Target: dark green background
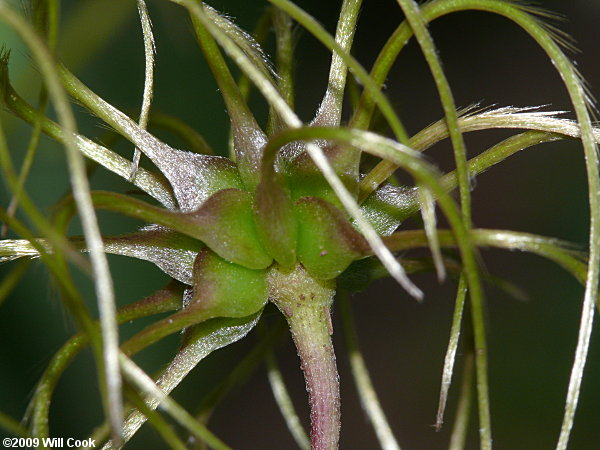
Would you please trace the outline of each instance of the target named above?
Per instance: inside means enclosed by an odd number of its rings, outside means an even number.
[[[557,441],[581,310],[582,288],[557,266],[533,256],[497,251],[482,251],[485,270],[516,283],[528,294],[528,301],[518,301],[494,287],[486,289],[494,446],[499,449],[551,449]],[[432,275],[413,277],[426,293],[424,304],[418,304],[390,281],[379,282],[354,300],[362,348],[381,400],[400,443],[405,449],[434,449],[446,447],[458,384],[451,391],[447,428],[437,434],[433,428],[442,365],[452,313],[455,285],[450,280],[439,286]],[[431,28],[459,107],[481,101],[483,105],[549,105],[548,109],[570,110],[567,94],[550,62],[526,34],[505,20],[474,11],[440,19]],[[512,229],[559,237],[586,246],[588,214],[583,152],[577,143],[556,143],[525,151],[477,178],[473,192],[473,221],[479,227]],[[60,56],[93,89],[117,107],[135,114],[139,107],[143,83],[143,48],[133,0],[63,1],[63,23],[68,40],[61,45]],[[18,418],[23,415],[35,383],[50,358],[74,329],[42,264],[34,263],[18,289],[2,306],[0,317],[0,410]],[[218,151],[225,152],[228,132],[227,117],[218,92],[192,36],[190,23],[181,9],[164,1],[148,1],[158,47],[154,109],[180,117],[203,134]],[[214,416],[210,428],[234,448],[257,449],[294,448],[261,370],[240,390],[228,398]],[[418,47],[412,41],[400,57],[389,78],[386,91],[411,134],[443,116],[434,86]],[[92,359],[88,352],[68,370],[59,385],[51,412],[51,428],[57,436],[84,438],[101,418]],[[595,0],[546,1],[541,5],[569,17],[557,25],[574,37],[583,54],[575,55],[579,67],[597,95],[600,78],[598,59],[600,3]],[[297,109],[303,120],[310,120],[325,89],[329,54],[308,34],[298,29],[297,64]],[[591,449],[599,446],[598,407],[600,400],[600,354],[594,333],[570,449]],[[403,17],[395,1],[365,1],[355,41],[355,55],[368,68],[384,42]],[[334,313],[341,383],[343,423],[341,449],[375,448],[375,438],[358,403],[344,353],[340,325]],[[69,188],[63,149],[44,138],[27,190],[44,210]],[[204,369],[195,370],[174,396],[192,410],[210,385],[228,372],[257,338],[253,336],[210,357]],[[162,286],[168,278],[147,262],[110,257],[119,305],[134,301]],[[11,75],[20,93],[32,101],[37,97],[39,79],[25,48],[4,25],[0,25],[0,40],[12,48]],[[308,416],[299,363],[289,341],[279,349],[281,365],[303,419]],[[260,1],[222,1],[211,3],[250,31],[267,4]],[[310,1],[299,3],[333,32],[340,1]],[[31,129],[3,114],[15,160],[20,163]],[[149,368],[159,368],[178,344],[174,338],[143,353],[140,360]],[[466,136],[469,155],[475,155],[508,134],[487,132]],[[136,222],[101,212],[102,231],[107,234],[134,230]],[[128,185],[100,168],[91,179],[94,187],[127,192]],[[87,136],[101,138],[107,131],[77,106],[79,129]],[[452,163],[450,146],[442,144],[428,152],[428,158],[447,171]],[[132,443],[131,448],[162,448],[162,442],[148,426]],[[72,18],[91,3],[99,9],[67,33]],[[94,309],[89,280],[78,279]],[[254,95],[254,109],[264,119],[265,105]],[[117,147],[127,155],[132,147],[122,141]],[[159,135],[177,147],[182,144],[169,135]],[[0,193],[3,206],[9,198],[4,184]],[[477,434],[472,432],[469,448],[477,448]],[[11,264],[3,264],[0,273],[10,270]],[[126,327],[124,336],[135,329]]]

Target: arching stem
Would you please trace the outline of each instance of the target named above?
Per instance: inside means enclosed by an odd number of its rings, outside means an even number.
[[[289,326],[299,355],[308,393],[311,412],[311,449],[316,450],[333,450],[338,448],[340,424],[340,406],[339,383],[334,351],[331,339],[332,330],[330,316],[330,309],[335,291],[333,281],[319,281],[312,278],[300,265],[293,270],[273,269],[271,273],[271,299],[285,316]]]

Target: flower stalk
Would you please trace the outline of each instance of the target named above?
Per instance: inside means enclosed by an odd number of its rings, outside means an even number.
[[[315,280],[300,265],[290,271],[274,268],[271,273],[271,299],[284,315],[287,321],[301,361],[301,367],[304,373],[311,412],[311,449],[316,450],[329,450],[338,448],[340,425],[340,406],[339,383],[334,351],[331,339],[332,329],[330,317],[330,310],[335,292],[333,281],[324,282]]]

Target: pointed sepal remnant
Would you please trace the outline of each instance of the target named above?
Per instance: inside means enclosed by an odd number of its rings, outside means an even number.
[[[296,203],[297,220],[303,226],[299,227],[298,244],[298,258],[311,276],[320,279],[332,279],[341,274],[353,261],[369,254],[369,246],[364,238],[350,223],[339,209],[325,200],[314,197],[300,198]]]
[[[199,208],[207,198],[222,189],[235,188],[240,189],[244,187],[235,163],[227,158],[218,156],[200,155],[170,148],[162,148],[158,152],[160,162],[153,161],[168,179],[172,186],[182,211],[190,211]]]
[[[59,72],[64,86],[68,93],[134,144],[150,159],[168,180],[172,186],[176,198],[182,211],[190,211],[198,208],[204,200],[218,190],[228,188],[243,188],[236,164],[227,158],[216,156],[199,155],[195,153],[174,149],[140,127],[125,114],[98,96],[79,80],[63,66],[58,66]]]
[[[184,234],[156,225],[149,225],[136,232],[113,236],[103,236],[104,250],[107,254],[120,255],[147,261],[153,263],[165,273],[178,281],[188,285],[192,285],[192,275],[193,263],[197,253],[205,247],[202,242]],[[27,240],[1,240],[0,245],[0,263],[23,257],[38,257],[40,252]],[[83,237],[73,237],[68,239],[78,250],[87,251],[86,243]],[[50,248],[47,242],[43,240],[37,240],[42,246]]]
[[[182,312],[188,311],[201,316],[205,320],[216,317],[228,317],[232,318],[249,316],[261,310],[268,300],[269,288],[267,280],[267,270],[253,270],[227,261],[210,251],[205,250],[200,252],[196,258],[194,266],[192,298],[188,306]]]
[[[247,189],[253,191],[256,187],[260,178],[260,166],[263,151],[267,141],[265,133],[261,129],[245,101],[213,37],[198,17],[192,14],[192,20],[199,43],[216,80],[226,105],[231,124],[237,164],[242,179]],[[259,44],[250,36],[226,18],[207,5],[202,4],[203,12],[211,22],[219,28],[235,46],[245,54],[256,68],[271,82],[270,71],[270,66]]]
[[[240,112],[229,109],[231,122],[234,145],[238,170],[246,188],[249,190],[254,190],[259,182],[260,166],[263,150],[267,142],[266,136],[254,119],[250,112]]]
[[[389,236],[397,229],[404,220],[419,210],[419,205],[417,191],[413,188],[394,186],[386,182],[376,191],[369,196],[361,205],[361,210],[367,219],[378,233],[383,236]]]
[[[182,344],[177,354],[163,371],[155,384],[166,394],[170,394],[194,368],[206,357],[214,351],[236,342],[245,337],[257,324],[261,316],[261,311],[248,317],[236,318],[216,318],[191,327],[186,330]],[[125,422],[124,431],[125,442],[129,440],[148,419],[147,415],[135,409],[130,413]],[[149,399],[148,408],[155,409],[160,405],[156,399]]]
[[[195,257],[200,250],[205,247],[201,241],[157,225],[150,225],[137,232],[113,237],[104,237],[105,252],[122,255],[152,262],[164,272],[175,279],[188,285],[192,285],[192,270]]]

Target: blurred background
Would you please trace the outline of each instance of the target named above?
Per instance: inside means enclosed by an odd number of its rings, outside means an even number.
[[[481,252],[486,271],[515,283],[528,297],[519,300],[492,286],[486,288],[492,419],[495,449],[552,449],[558,437],[579,323],[583,290],[572,277],[553,264],[532,255],[485,250]],[[360,344],[384,408],[403,449],[439,449],[447,446],[460,378],[463,352],[459,350],[455,380],[450,396],[445,429],[434,431],[435,413],[456,288],[453,279],[439,285],[434,275],[418,275],[413,278],[427,295],[419,305],[390,280],[382,280],[353,298]],[[529,37],[509,21],[477,11],[443,17],[430,26],[458,105],[544,106],[544,110],[571,110],[567,93],[551,63]],[[528,149],[476,178],[473,193],[473,220],[476,227],[507,229],[557,237],[586,248],[589,218],[583,151],[577,142],[561,142]],[[143,47],[134,1],[63,0],[60,57],[83,81],[112,104],[136,117],[142,97],[144,68]],[[0,320],[0,410],[16,418],[23,417],[36,382],[53,354],[75,330],[42,263],[35,262],[10,297],[3,302]],[[199,131],[219,153],[227,152],[228,126],[224,105],[193,37],[189,20],[182,9],[165,1],[147,1],[154,26],[157,53],[154,110],[177,116]],[[268,386],[263,366],[243,386],[231,394],[215,412],[209,427],[235,449],[270,449],[295,448]],[[50,427],[55,436],[85,438],[102,419],[91,353],[85,351],[66,372],[57,388],[50,414]],[[443,116],[435,88],[416,42],[411,42],[400,56],[386,83],[386,91],[411,135]],[[551,22],[572,36],[581,53],[573,55],[593,94],[599,94],[600,1],[594,0],[542,0],[538,4],[565,17]],[[314,38],[297,29],[297,111],[303,120],[310,120],[324,92],[330,55]],[[342,449],[376,448],[375,436],[359,406],[344,350],[339,314],[333,314],[342,392]],[[600,401],[600,350],[596,332],[593,337],[570,449],[596,449],[600,440],[597,405]],[[387,38],[403,18],[395,1],[364,1],[353,52],[368,69]],[[27,186],[28,192],[45,212],[69,189],[63,148],[44,137]],[[228,373],[257,340],[256,334],[212,355],[175,392],[174,397],[192,411],[212,385]],[[168,278],[151,264],[121,257],[109,257],[120,306],[135,301],[163,286]],[[37,101],[40,77],[25,47],[6,25],[0,24],[0,42],[12,49],[10,75],[18,92],[32,102]],[[307,426],[308,411],[298,359],[288,338],[278,348],[278,358],[301,417]],[[222,0],[208,3],[234,18],[245,30],[252,30],[268,3]],[[20,165],[32,129],[1,111],[15,163]],[[299,4],[334,33],[340,1],[301,0]],[[164,366],[178,345],[176,336],[142,353],[139,360],[150,371]],[[108,139],[108,130],[79,106],[75,106],[80,132],[101,141]],[[465,136],[470,157],[475,155],[512,133],[481,132]],[[99,213],[103,234],[130,232],[141,224],[113,214]],[[127,192],[129,185],[101,168],[92,175],[93,188]],[[451,147],[445,142],[428,151],[427,157],[445,171],[452,168]],[[144,427],[129,448],[163,448],[160,440],[150,427]],[[77,279],[93,310],[95,297],[89,280]],[[476,417],[473,413],[468,448],[478,448]],[[266,114],[265,104],[253,93],[253,107],[262,120]],[[131,155],[132,145],[122,141],[114,145],[124,155]],[[183,145],[175,136],[156,133],[176,148]],[[5,208],[11,198],[3,182],[0,201]],[[123,328],[123,337],[129,336],[143,325],[137,323]],[[0,265],[1,277],[11,269],[12,263]],[[274,43],[269,39],[265,46],[271,55]]]

